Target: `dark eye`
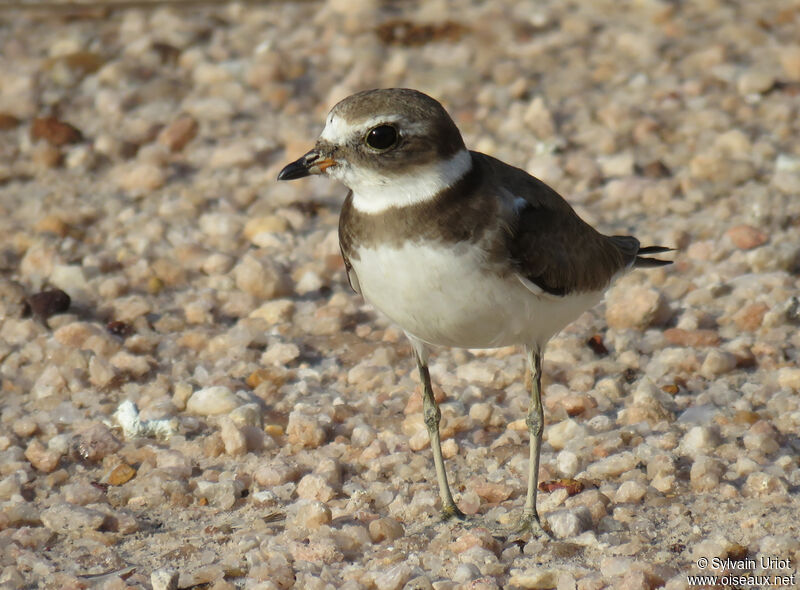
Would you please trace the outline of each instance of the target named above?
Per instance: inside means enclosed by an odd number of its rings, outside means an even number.
[[[383,151],[388,149],[396,144],[398,137],[397,130],[393,127],[389,125],[380,125],[370,130],[366,136],[365,141],[368,146],[374,149]]]

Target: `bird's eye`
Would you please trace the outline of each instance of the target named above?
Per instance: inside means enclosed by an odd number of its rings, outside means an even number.
[[[376,150],[385,151],[397,144],[398,136],[397,130],[393,126],[387,125],[379,125],[368,132],[365,138],[365,143],[370,147]]]

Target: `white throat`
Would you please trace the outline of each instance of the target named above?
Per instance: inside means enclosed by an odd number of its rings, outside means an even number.
[[[410,173],[389,178],[375,172],[345,167],[334,166],[328,169],[330,176],[339,179],[353,191],[353,206],[361,212],[376,214],[393,207],[400,208],[427,201],[433,198],[441,191],[453,185],[471,169],[472,163],[470,152],[464,149],[448,159],[426,165]]]

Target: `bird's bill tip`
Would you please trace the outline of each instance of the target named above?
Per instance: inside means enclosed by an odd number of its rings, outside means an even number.
[[[335,160],[331,158],[322,158],[318,152],[312,150],[304,155],[296,161],[290,163],[283,168],[278,175],[277,179],[278,181],[299,179],[310,175],[323,173],[328,168],[336,164]]]

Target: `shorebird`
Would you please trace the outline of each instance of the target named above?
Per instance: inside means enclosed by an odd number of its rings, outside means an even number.
[[[398,88],[369,90],[347,97],[332,108],[314,148],[282,169],[277,180],[290,180],[323,173],[349,187],[339,220],[340,247],[351,287],[403,329],[411,343],[423,387],[423,416],[430,438],[444,519],[465,517],[451,495],[440,445],[440,411],[435,400],[428,368],[431,347],[488,348],[524,345],[532,375],[529,407],[526,418],[530,441],[527,496],[517,530],[545,536],[536,508],[539,462],[544,422],[541,394],[542,357],[549,339],[597,302],[616,278],[633,268],[664,266],[671,262],[646,256],[670,250],[661,246],[644,247],[632,236],[605,236],[583,221],[556,191],[526,172],[487,155],[468,150],[454,122],[439,102],[419,91]]]

